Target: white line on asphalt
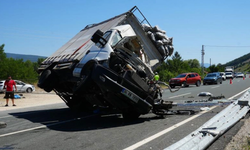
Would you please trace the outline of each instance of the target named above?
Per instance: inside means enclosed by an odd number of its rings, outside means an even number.
[[[11,115],[7,116],[0,117],[0,119],[3,118],[7,118],[12,116],[9,116]]]
[[[230,100],[245,92],[250,89],[250,87],[237,94],[227,99],[229,99]]]
[[[184,94],[183,94],[175,96],[174,96],[167,98],[170,99],[183,96],[190,94],[192,93],[186,93]]]
[[[172,130],[173,130],[182,125],[194,119],[207,112],[208,111],[205,111],[201,112],[187,119],[172,126],[166,129],[151,136],[136,143],[135,144],[128,147],[122,150],[133,150],[153,140],[171,131]],[[237,94],[229,98],[230,99],[232,99],[237,96],[241,94],[250,89],[250,87]],[[217,107],[219,105],[216,105],[212,107],[211,106],[209,111]]]
[[[215,86],[210,88],[214,89],[212,88],[217,88],[221,86]]]
[[[34,130],[48,127],[61,124],[70,122],[83,119],[91,117],[96,116],[96,114],[92,115],[79,118],[69,119],[71,120],[66,120],[64,121],[51,124],[39,126],[37,127],[27,129],[18,131],[5,134],[0,135],[0,137],[3,137],[16,134],[25,132]]]
[[[166,129],[151,136],[131,146],[124,149],[122,150],[133,150],[153,140],[169,132],[174,129],[175,129],[184,124],[198,117],[207,112],[208,111],[204,111],[199,113],[195,115],[194,115],[191,117],[187,119],[172,126]],[[209,109],[211,110],[217,107],[218,106],[214,106]]]

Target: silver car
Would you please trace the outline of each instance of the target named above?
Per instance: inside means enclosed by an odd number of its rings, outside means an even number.
[[[25,92],[30,93],[34,91],[35,91],[35,89],[34,85],[28,84],[18,80],[14,80],[16,83],[17,89],[18,90],[14,92]],[[0,92],[5,92],[5,89],[3,89],[5,81],[6,80],[1,80],[0,83]]]

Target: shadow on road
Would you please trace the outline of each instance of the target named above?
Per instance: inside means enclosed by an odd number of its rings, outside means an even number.
[[[126,126],[134,124],[137,124],[156,119],[161,119],[161,118],[155,115],[145,117],[141,117],[135,120],[126,120],[121,117],[121,114],[108,114],[104,115],[87,113],[79,113],[74,112],[67,108],[63,108],[61,109],[44,110],[34,111],[30,111],[23,113],[24,112],[16,113],[10,113],[10,115],[14,116],[17,118],[25,119],[31,121],[29,122],[38,123],[39,123],[48,127],[47,128],[54,130],[71,132],[73,131],[98,130],[102,129],[118,127],[122,126]]]

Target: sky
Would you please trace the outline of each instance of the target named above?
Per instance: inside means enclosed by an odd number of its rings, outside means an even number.
[[[125,0],[36,0],[0,0],[0,45],[5,44],[4,53],[10,53],[45,56],[48,57],[61,47],[79,32],[88,24],[98,23],[105,20],[128,11],[134,6],[137,6],[147,19],[152,26],[159,26],[161,30],[165,30],[168,37],[173,37],[173,44],[175,49],[181,56],[183,60],[194,59],[201,61],[201,55],[202,45],[204,45],[204,63],[209,63],[217,65],[219,63],[224,64],[246,54],[250,53],[250,0],[211,0],[207,1],[197,0],[135,0],[131,1]]]

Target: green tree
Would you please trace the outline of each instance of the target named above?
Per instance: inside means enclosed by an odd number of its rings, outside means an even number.
[[[208,72],[219,72],[219,68],[215,65],[211,65],[209,68],[210,71]]]
[[[178,52],[176,51],[172,57],[172,60],[170,59],[167,60],[166,64],[168,65],[169,69],[169,71],[173,72],[178,74],[182,72],[183,66],[183,62],[182,58]]]
[[[160,72],[159,70],[160,81],[168,82],[170,79],[174,77],[174,74],[171,72],[167,70],[161,70]]]
[[[11,75],[13,79],[20,80],[25,81],[23,82],[33,83],[37,81],[38,79],[38,74],[35,72],[33,63],[29,60],[28,60],[25,62],[23,62],[23,59],[19,59],[7,58],[5,53],[4,52],[4,45],[3,43],[0,47],[0,79],[6,79],[8,75]]]
[[[43,58],[38,58],[37,62],[34,62],[33,65],[35,71],[38,72],[38,69],[41,64],[45,59]]]
[[[188,59],[190,60],[186,60],[183,62],[187,62],[191,69],[192,68],[200,68],[200,64],[198,60],[196,59]]]
[[[2,44],[0,47],[0,73],[1,71],[0,75],[0,79],[6,79],[7,74],[6,71],[6,54],[4,52],[4,46],[6,45]]]

